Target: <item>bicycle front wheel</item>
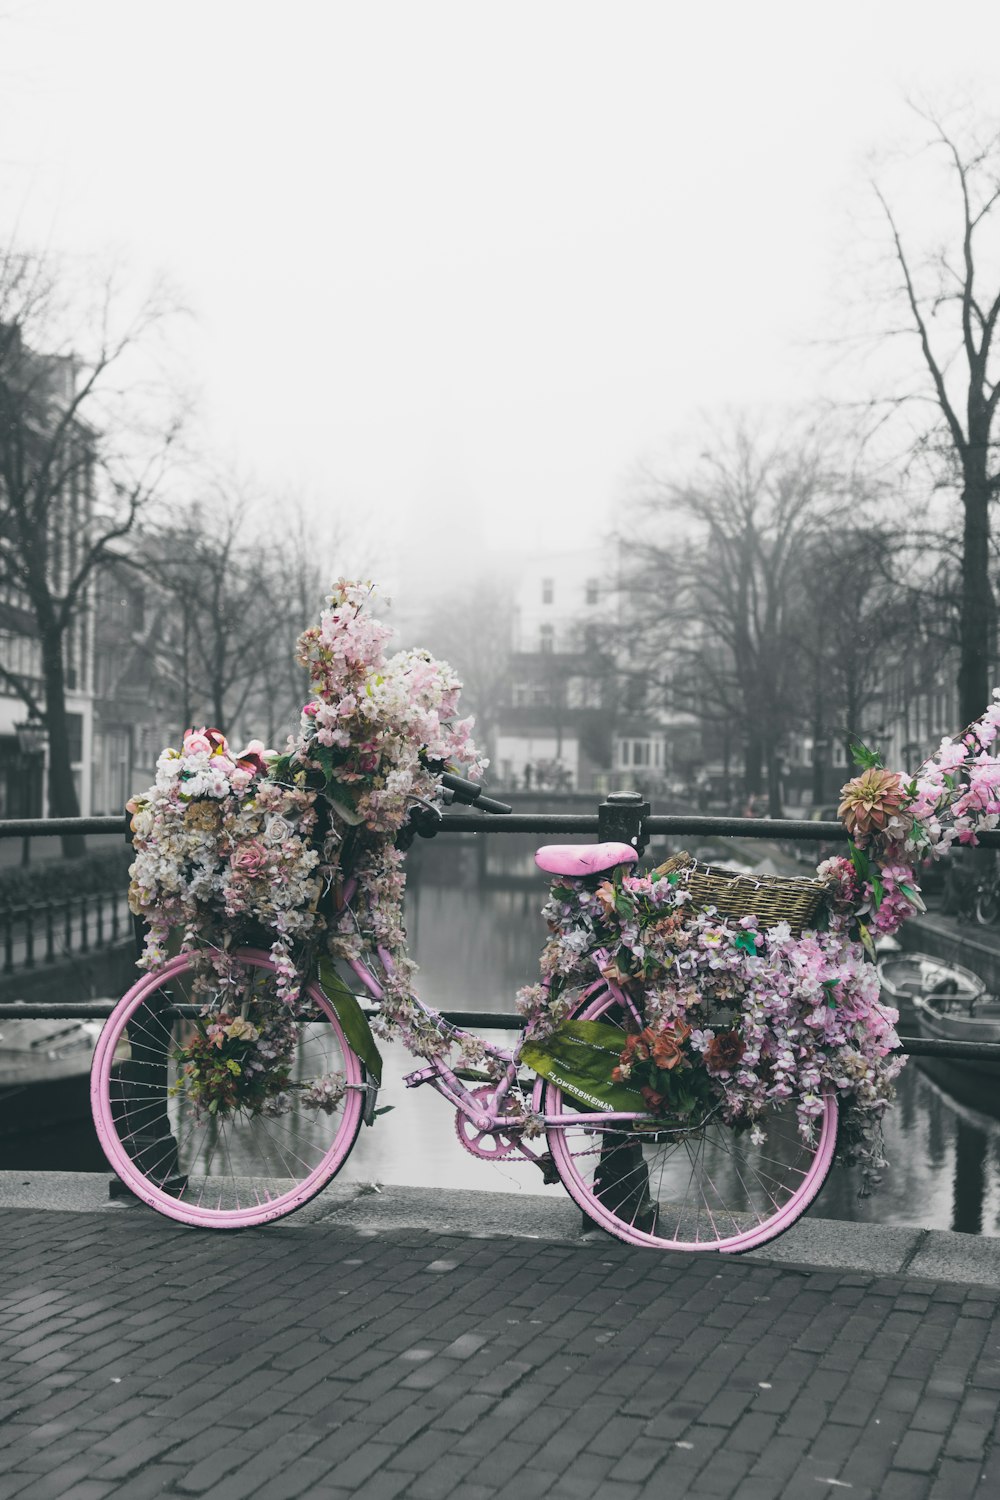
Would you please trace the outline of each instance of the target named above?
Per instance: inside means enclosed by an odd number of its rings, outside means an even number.
[[[760,1246],[787,1230],[811,1204],[827,1176],[835,1153],[838,1115],[835,1095],[826,1094],[813,1145],[801,1140],[794,1103],[782,1103],[768,1111],[765,1142],[755,1147],[748,1132],[736,1132],[715,1116],[691,1131],[638,1131],[621,1122],[606,1123],[547,1081],[541,1091],[541,1113],[558,1121],[547,1130],[549,1150],[564,1186],[586,1215],[604,1229],[629,1244],[663,1250],[738,1253]],[[608,990],[577,1009],[577,1018],[619,1025],[625,1037],[626,1019],[619,1001]]]
[[[135,1195],[162,1214],[192,1227],[241,1229],[289,1214],[314,1197],[342,1167],[357,1137],[363,1115],[364,1077],[361,1063],[349,1045],[330,1002],[316,984],[306,990],[311,1019],[299,1022],[283,1111],[273,1116],[241,1108],[214,1115],[194,1104],[183,1082],[184,1050],[196,1033],[198,1007],[222,1005],[218,994],[200,994],[192,1006],[193,967],[188,957],[180,957],[138,981],[119,1003],[103,1029],[95,1051],[91,1077],[92,1114],[102,1147],[116,1174]],[[274,998],[275,969],[266,955],[247,950],[236,956],[235,984],[227,990],[227,1002],[234,992],[252,1006]],[[308,1107],[303,1098],[309,1082],[322,1078],[342,1081],[343,1091],[331,1110]]]

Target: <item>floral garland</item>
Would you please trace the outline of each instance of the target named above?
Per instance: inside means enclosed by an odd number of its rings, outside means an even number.
[[[981,832],[995,829],[1000,821],[1000,758],[990,752],[1000,733],[1000,687],[982,716],[956,737],[947,737],[911,778],[884,768],[879,755],[858,744],[853,749],[863,772],[844,786],[838,812],[848,830],[850,859],[834,858],[819,868],[821,873],[836,881],[843,906],[854,911],[862,941],[869,947],[871,930],[880,935],[893,934],[912,912],[925,910],[916,880],[916,869],[923,860],[945,856],[955,844],[974,846]]]
[[[646,1027],[628,1037],[614,1079],[638,1086],[651,1112],[685,1119],[715,1107],[729,1126],[749,1129],[755,1142],[765,1140],[767,1113],[772,1101],[794,1099],[802,1136],[811,1141],[825,1090],[836,1089],[843,1109],[838,1149],[842,1160],[860,1161],[870,1172],[883,1165],[878,1124],[893,1095],[892,1083],[903,1065],[894,1028],[898,1013],[880,1004],[877,974],[849,934],[847,917],[832,917],[828,928],[794,937],[784,921],[762,931],[755,916],[722,921],[713,908],[694,912],[688,892],[669,875],[635,876],[619,873],[601,883],[564,879],[555,884],[544,912],[551,934],[542,956],[543,984],[522,991],[518,1002],[532,1038],[551,1033],[568,1014],[578,986],[592,982],[594,954],[600,955],[602,975],[625,989],[641,1008]]]
[[[180,1051],[178,1089],[200,1112],[282,1112],[292,1104],[286,1085],[303,983],[321,956],[362,959],[379,972],[385,999],[374,1027],[384,1036],[400,1036],[413,1051],[431,1057],[451,1047],[449,1029],[421,1011],[411,996],[414,966],[407,953],[401,912],[406,878],[394,842],[414,801],[440,802],[440,773],[448,766],[475,778],[484,768],[470,737],[472,721],[456,719],[460,683],[449,666],[418,650],[384,656],[391,630],[371,614],[372,585],[340,580],[319,623],[300,637],[296,658],[307,668],[313,695],[302,711],[299,730],[280,755],[256,741],[238,755],[217,729],[193,730],[158,759],[155,787],[130,803],[135,859],[131,868],[130,907],[149,924],[141,966],[152,969],[164,961],[171,943],[197,962],[196,992],[215,996],[191,1042]],[[273,996],[262,997],[229,956],[238,947],[263,941],[278,972]],[[333,1109],[343,1082],[331,1077],[314,1081],[296,1097],[315,1108]],[[347,879],[356,880],[356,894],[349,907],[342,898]]]

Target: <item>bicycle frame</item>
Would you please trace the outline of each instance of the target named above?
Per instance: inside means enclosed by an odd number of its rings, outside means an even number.
[[[528,1159],[538,1162],[541,1155],[525,1144],[521,1136],[524,1123],[521,1115],[500,1112],[503,1102],[517,1085],[521,1046],[520,1040],[511,1051],[449,1022],[436,1010],[414,994],[412,998],[422,1014],[432,1022],[441,1035],[458,1044],[469,1037],[480,1044],[487,1055],[503,1065],[503,1075],[496,1080],[491,1109],[484,1110],[482,1102],[442,1058],[433,1058],[425,1066],[405,1075],[402,1080],[409,1089],[429,1084],[482,1133],[503,1132],[516,1138],[517,1149]],[[633,1018],[639,1030],[645,1022],[630,996],[601,975],[582,991],[582,998],[587,999],[605,988]],[[374,973],[359,959],[347,959],[347,964],[376,1002],[383,1000],[383,989]],[[544,1079],[536,1077],[532,1091],[532,1107],[541,1125],[547,1128],[564,1126],[566,1117],[541,1115],[539,1109]],[[653,1117],[647,1113],[601,1112],[593,1117],[602,1123],[651,1123]],[[341,910],[350,908],[357,882],[351,879],[345,884],[341,901]],[[387,974],[394,972],[391,955],[380,946],[376,951]],[[598,971],[607,955],[599,951],[594,956]],[[575,1124],[585,1123],[586,1116],[577,1115]]]

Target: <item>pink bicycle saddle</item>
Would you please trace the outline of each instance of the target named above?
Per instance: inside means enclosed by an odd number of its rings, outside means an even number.
[[[631,846],[616,842],[606,842],[592,845],[549,845],[538,849],[535,856],[536,864],[547,873],[578,877],[595,874],[622,864],[637,862],[638,852]]]

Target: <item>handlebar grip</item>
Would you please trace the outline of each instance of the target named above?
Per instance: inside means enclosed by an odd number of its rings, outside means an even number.
[[[452,792],[456,800],[473,806],[485,812],[497,814],[508,814],[513,811],[510,806],[497,800],[485,796],[482,787],[477,783],[445,771],[441,776],[441,784]]]
[[[453,792],[457,800],[473,805],[479,798],[482,790],[479,784],[471,781],[449,772],[444,772],[441,776],[441,784]]]
[[[477,808],[489,813],[498,814],[510,814],[513,810],[511,806],[495,799],[481,795],[474,804]]]

